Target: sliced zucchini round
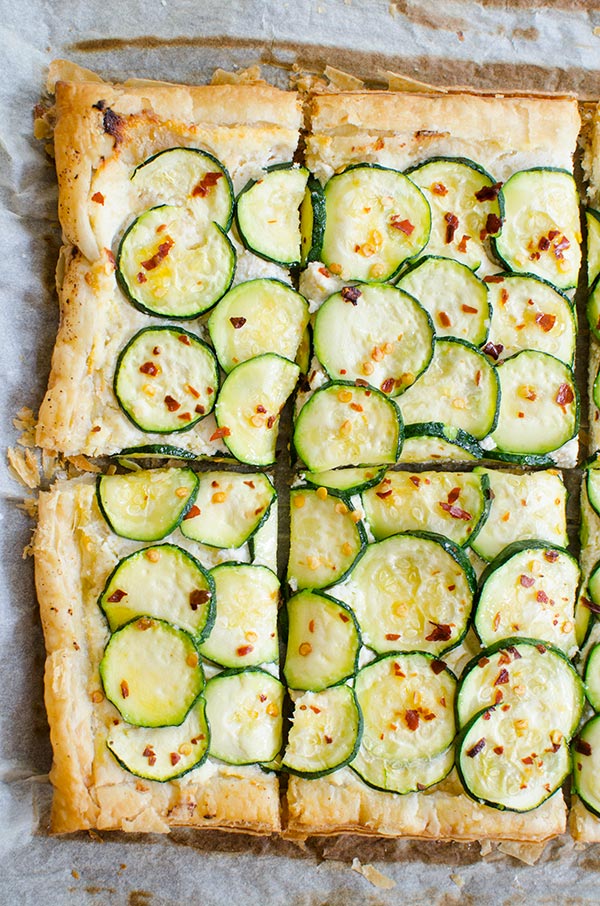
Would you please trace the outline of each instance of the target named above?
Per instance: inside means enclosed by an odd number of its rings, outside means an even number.
[[[486,171],[473,161],[462,158],[440,158],[431,159],[406,171],[410,179],[421,188],[430,205],[432,216],[431,235],[425,249],[428,255],[439,255],[454,258],[475,271],[486,257],[484,244],[486,237],[496,235],[501,227],[502,205],[499,195],[500,186]]]
[[[237,365],[225,379],[216,406],[216,420],[225,444],[239,461],[255,465],[271,465],[275,460],[275,456],[280,413],[296,384],[300,371],[297,365],[276,354],[267,353]]]
[[[205,692],[207,718],[211,731],[209,754],[222,761],[235,765],[270,762],[275,758],[282,746],[282,714],[284,686],[269,673],[256,667],[251,667],[241,670],[227,670],[216,675],[207,682]]]
[[[587,231],[587,255],[586,255],[588,279],[588,287],[594,282],[600,273],[600,211],[589,208],[585,211]]]
[[[422,472],[415,474],[408,472],[388,471],[380,484],[362,493],[362,501],[367,521],[375,539],[380,540],[396,533],[417,530],[433,532],[447,537],[459,546],[467,545],[486,519],[490,506],[489,482],[487,476],[474,473]]]
[[[186,208],[164,205],[144,212],[132,223],[122,238],[117,255],[117,281],[128,298],[141,312],[177,319],[193,319],[214,305],[229,290],[235,271],[236,257],[234,248],[224,231],[215,223],[202,223]]]
[[[592,333],[596,340],[600,341],[600,277],[599,275],[591,286],[589,291],[586,309],[589,326]]]
[[[306,168],[293,163],[276,165],[266,170],[260,179],[250,181],[238,195],[236,207],[236,223],[240,237],[247,249],[262,258],[286,266],[300,265],[301,256],[300,207],[304,198],[310,172]]]
[[[322,488],[294,488],[290,493],[290,551],[287,572],[288,582],[296,588],[324,588],[342,581],[348,574],[367,543],[366,533],[359,514],[352,505],[349,499],[342,494]]]
[[[481,588],[474,617],[474,627],[483,645],[487,646],[507,637],[531,637],[547,640],[570,656],[576,649],[574,614],[575,600],[581,573],[576,560],[565,549],[539,541],[519,541],[508,546],[486,569],[481,578]]]
[[[476,554],[483,559],[490,561],[499,555],[503,549],[513,542],[543,538],[546,545],[564,547],[569,543],[566,528],[566,489],[559,475],[550,471],[519,474],[486,469],[492,493],[492,501],[489,516],[471,545]],[[483,470],[479,466],[476,471],[481,474]]]
[[[345,280],[360,280],[368,282],[386,282],[396,273],[404,261],[417,255],[425,246],[429,237],[431,222],[430,208],[422,192],[403,173],[372,164],[357,164],[330,178],[325,187],[326,216],[321,256],[330,271]]]
[[[135,727],[116,721],[111,722],[106,742],[107,746],[120,764],[131,773],[149,780],[164,782],[180,777],[203,764],[207,757],[209,744],[209,730],[205,715],[205,703],[203,697],[199,696],[181,725],[156,728]]]
[[[469,433],[479,441],[495,428],[499,401],[499,383],[496,371],[483,354],[471,344],[455,338],[445,338],[436,341],[433,358],[425,373],[400,397],[398,401],[405,423],[441,422]]]
[[[533,639],[507,638],[482,652],[467,664],[460,679],[456,701],[456,711],[459,724],[464,727],[473,717],[492,705],[527,706],[537,725],[556,730],[554,739],[559,743],[564,736],[568,741],[577,729],[584,704],[583,684],[576,671],[562,652],[545,643]]]
[[[399,765],[405,765],[419,759],[432,758],[446,751],[452,744],[455,734],[454,702],[457,679],[444,663],[422,652],[394,652],[365,665],[357,674],[354,687],[359,706],[363,715],[363,733],[360,754],[386,759]]]
[[[194,334],[171,326],[145,328],[137,333],[122,350],[117,360],[114,378],[114,392],[120,406],[131,422],[143,431],[155,433],[171,433],[188,430],[211,411],[215,403],[219,382],[217,361],[211,349]]]
[[[362,732],[362,718],[353,689],[344,684],[318,692],[306,692],[295,701],[292,722],[281,767],[290,773],[313,779],[325,776],[349,763],[356,756]]]
[[[186,537],[211,547],[230,549],[238,549],[254,535],[267,519],[276,496],[275,489],[267,476],[262,473],[215,472],[199,473],[199,487],[194,506],[188,512],[180,525],[181,532]]]
[[[163,621],[145,615],[128,623],[112,634],[98,668],[107,699],[115,705],[125,721],[135,726],[152,727],[180,725],[204,686],[204,676],[192,635]]]
[[[504,204],[505,218],[500,235],[494,241],[496,255],[510,270],[522,273],[531,273],[547,280],[561,290],[576,286],[581,259],[581,229],[577,188],[571,173],[563,169],[538,167],[514,173],[502,187],[501,196]]]
[[[586,467],[586,489],[588,501],[595,512],[600,516],[600,461],[595,459]]]
[[[343,682],[356,672],[360,645],[360,635],[355,616],[347,606],[338,600],[320,592],[304,590],[291,597],[287,602],[288,634],[284,673],[287,685],[293,689],[318,691]]]
[[[293,361],[296,356],[309,320],[308,302],[290,286],[280,280],[261,278],[240,283],[230,290],[221,300],[210,316],[207,326],[220,363],[225,371],[229,372],[238,364],[263,353],[274,352]]]
[[[303,267],[312,261],[320,260],[325,224],[326,209],[324,193],[320,183],[313,175],[309,174],[304,196],[300,208],[301,254],[301,263]]]
[[[195,148],[178,147],[158,152],[136,167],[131,178],[147,207],[163,204],[185,206],[193,211],[195,217],[206,223],[215,222],[225,231],[229,230],[232,222],[234,194],[230,176],[223,164],[210,154]]]
[[[193,504],[198,490],[198,478],[191,469],[160,468],[126,474],[102,475],[98,477],[96,488],[97,501],[101,512],[113,532],[122,537],[144,542],[161,540],[176,529]]]
[[[312,357],[312,335],[310,325],[308,325],[304,331],[294,360],[299,367],[302,375],[307,375],[309,370]]]
[[[395,463],[401,449],[403,437],[403,425],[401,413],[395,402],[380,391],[372,387],[353,384],[349,382],[331,382],[317,390],[304,405],[297,417],[294,433],[294,446],[299,456],[311,471],[327,470],[347,466],[368,466],[375,464]]]
[[[534,454],[541,455],[557,450],[577,434],[579,423],[579,396],[573,373],[567,365],[547,353],[523,349],[496,367],[500,383],[500,405],[497,425],[493,431],[492,438],[500,451],[515,454]]]
[[[210,572],[215,583],[217,604],[215,621],[209,633],[199,647],[201,654],[206,658],[225,667],[242,667],[278,661],[277,617],[280,589],[278,577],[266,566],[243,563],[227,562],[216,567]]]
[[[370,384],[393,396],[406,390],[428,366],[432,358],[434,332],[430,317],[417,301],[402,291],[388,285],[360,284],[347,287],[329,297],[318,310],[314,325],[313,341],[315,353],[332,380],[345,376],[348,380],[367,379]]]
[[[572,746],[573,766],[573,780],[574,790],[587,808],[595,815],[600,817],[600,772],[598,764],[598,754],[600,750],[600,715],[594,715],[582,728]]]
[[[577,646],[580,650],[585,646],[591,631],[594,620],[592,612],[589,606],[589,602],[585,595],[580,594],[577,600],[575,607],[574,619],[575,625],[575,634]]]
[[[594,604],[600,607],[600,561],[597,561],[592,569],[592,570],[588,579],[588,584],[587,588],[589,596]]]
[[[594,405],[598,408],[600,408],[600,368],[599,368],[594,379],[592,390],[592,398]]]
[[[379,653],[401,649],[405,651],[419,650],[438,655],[456,646],[466,634],[476,586],[475,574],[465,553],[448,539],[432,533],[415,532],[394,535],[382,541],[370,544],[352,572],[343,590],[343,597],[357,616],[364,642]]]
[[[589,652],[586,660],[584,674],[585,694],[591,706],[596,712],[600,711],[600,643],[596,643],[592,647]]]
[[[477,346],[482,345],[487,339],[492,312],[488,298],[488,285],[478,278],[468,266],[450,258],[428,256],[421,259],[401,276],[396,286],[417,299],[430,314],[437,336],[450,336],[462,338]]]
[[[503,274],[498,276],[497,282],[489,284],[489,296],[493,311],[490,329],[489,340],[502,359],[524,349],[530,349],[551,354],[570,366],[574,358],[577,327],[575,311],[568,298],[547,282],[531,275]]]
[[[213,579],[200,563],[188,552],[175,545],[164,544],[139,550],[121,560],[109,576],[98,602],[105,614],[112,632],[134,619],[143,615],[164,620],[189,632],[198,642],[211,630],[215,614],[215,589]]]
[[[358,493],[379,483],[385,474],[385,467],[378,468],[373,467],[369,468],[349,468],[316,472],[305,472],[301,474],[305,481],[316,487],[323,487],[335,491],[340,491],[350,495]]]
[[[123,448],[119,453],[114,455],[119,462],[123,461],[124,464],[130,460],[163,458],[187,460],[196,460],[197,457],[193,451],[188,450],[168,444],[147,444],[133,447]]]
[[[475,461],[483,458],[483,451],[476,439],[471,435],[461,429],[438,422],[429,422],[425,423],[414,423],[405,427],[405,439],[401,454],[398,461],[402,463],[414,463],[444,460],[463,462],[468,461]]]
[[[568,746],[564,738],[558,743],[557,729],[549,729],[547,718],[540,718],[529,704],[515,703],[507,710],[493,707],[474,717],[464,730],[458,745],[456,764],[459,775],[467,793],[475,800],[499,809],[523,812],[536,808],[557,791],[570,771],[570,756]]]
[[[377,790],[402,794],[413,792],[421,792],[442,781],[450,772],[454,765],[454,747],[451,745],[443,752],[431,757],[425,757],[406,762],[402,762],[392,758],[387,758],[369,753],[361,747],[356,757],[350,766],[367,785]]]

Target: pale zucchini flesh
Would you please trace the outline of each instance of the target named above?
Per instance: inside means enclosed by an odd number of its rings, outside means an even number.
[[[186,537],[212,547],[228,549],[237,549],[247,542],[267,519],[276,496],[275,488],[264,473],[241,473],[217,471],[199,473],[199,486],[194,504],[187,513],[180,525],[181,532]]]
[[[588,287],[594,282],[600,272],[600,212],[589,207],[586,211],[587,241],[587,252],[586,259],[587,265]]]
[[[306,168],[292,164],[283,164],[267,170],[261,178],[248,184],[238,196],[236,208],[236,222],[241,239],[249,250],[260,257],[286,266],[299,265],[301,257],[300,207],[304,198],[309,173]]]
[[[160,468],[119,475],[102,475],[97,480],[97,498],[100,509],[110,528],[119,536],[138,541],[157,541],[169,534],[177,527],[194,502],[198,487],[198,478],[191,469]]]
[[[589,652],[586,661],[584,674],[585,694],[591,706],[596,712],[600,711],[600,643],[595,643]]]

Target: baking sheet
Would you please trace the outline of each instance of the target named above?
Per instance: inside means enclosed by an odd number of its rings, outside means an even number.
[[[583,97],[600,97],[600,8],[589,2],[554,2],[550,7],[522,2],[446,3],[374,0],[321,0],[230,2],[171,0],[119,3],[109,0],[30,0],[27,5],[1,0],[0,159],[0,235],[4,244],[0,302],[3,321],[1,424],[9,444],[17,438],[11,420],[23,404],[37,410],[45,388],[58,315],[52,286],[59,241],[53,168],[32,133],[32,109],[43,87],[48,63],[55,57],[67,58],[115,80],[131,75],[194,82],[206,81],[216,67],[239,68],[262,61],[264,77],[285,87],[294,64],[320,73],[326,64],[346,68],[373,84],[382,84],[384,70],[400,71],[426,81],[448,85],[469,84],[479,88],[572,91]],[[207,906],[284,906],[373,906],[403,902],[414,905],[492,904],[598,903],[599,847],[578,850],[566,836],[549,844],[537,864],[528,866],[497,850],[482,858],[479,845],[343,838],[310,840],[303,849],[290,842],[176,829],[169,837],[94,833],[53,840],[47,834],[50,794],[47,776],[51,755],[42,697],[43,643],[33,588],[31,560],[20,559],[33,525],[15,505],[24,493],[4,469],[0,478],[0,576],[2,580],[0,599],[0,863],[3,869],[0,903],[99,904],[159,906],[200,901]],[[377,889],[351,867],[353,860],[374,864],[396,886]]]

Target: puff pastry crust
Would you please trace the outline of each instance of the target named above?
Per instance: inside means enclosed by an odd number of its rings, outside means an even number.
[[[98,667],[109,634],[97,601],[107,575],[119,559],[137,546],[111,533],[97,508],[93,479],[86,478],[56,483],[52,491],[39,495],[39,523],[34,542],[36,584],[46,644],[45,697],[54,756],[51,778],[55,790],[51,820],[52,831],[62,833],[91,828],[109,830],[163,832],[176,825],[207,827],[266,834],[281,830],[278,778],[253,766],[236,767],[209,761],[177,780],[164,783],[142,780],[122,769],[105,746],[108,729],[118,713],[102,695]],[[221,554],[213,552],[216,563]],[[177,542],[186,547],[183,537]]]

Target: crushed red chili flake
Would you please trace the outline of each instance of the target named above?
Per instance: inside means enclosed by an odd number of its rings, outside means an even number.
[[[439,320],[441,325],[445,328],[451,327],[451,320],[448,314],[444,311],[440,311],[438,315]]]
[[[488,658],[484,656],[478,662],[478,666],[483,669],[490,662],[489,658]]]
[[[171,752],[170,755],[170,760],[172,765],[174,766],[181,760],[181,756],[176,752]]]
[[[195,589],[190,592],[189,598],[190,606],[193,611],[196,611],[199,607],[208,602],[211,596],[209,590]]]
[[[184,520],[190,519],[195,517],[201,514],[201,510],[196,504],[192,505],[192,506],[184,517]]]
[[[142,272],[138,272],[136,276],[137,281],[139,284],[143,284],[147,282],[147,278]]]
[[[255,489],[255,485],[253,481],[251,480],[247,480],[249,481],[245,481],[242,483],[252,489]]]
[[[391,641],[396,641],[400,638],[400,634],[394,633],[388,633],[385,635],[385,639]]]
[[[346,623],[350,621],[350,617],[348,616],[343,613],[339,613],[339,616],[342,621],[342,622]]]
[[[460,487],[455,487],[448,493],[447,497],[448,503],[453,504],[457,500],[460,495],[460,491],[461,491]]]
[[[262,702],[266,701],[267,700],[267,696],[265,694],[261,693],[259,696],[259,700]],[[304,708],[305,710],[305,707]]]
[[[277,417],[276,415],[272,415],[268,417],[266,421],[266,425],[267,429],[271,429],[276,421]]]
[[[554,562],[558,559],[559,555],[558,551],[551,549],[549,549],[544,552],[544,558],[549,562]]]
[[[405,711],[405,721],[408,729],[412,731],[416,731],[419,725],[420,720],[418,710],[409,709]]]
[[[394,389],[395,383],[395,379],[390,377],[384,380],[380,386],[380,389],[385,393],[390,393]]]
[[[504,751],[504,747],[502,746],[497,746],[493,748],[493,752],[497,755],[502,755]]]
[[[461,310],[465,313],[471,313],[476,314],[478,311],[478,309],[472,306],[463,303],[461,306]]]
[[[509,681],[509,674],[506,668],[502,668],[499,673],[493,685],[495,686],[507,684]]]
[[[398,677],[405,678],[406,675],[402,670],[400,666],[397,662],[394,662],[393,665],[394,675]]]
[[[549,332],[554,326],[556,322],[556,316],[551,314],[543,313],[538,313],[535,318],[535,322],[541,327],[544,332]]]
[[[354,306],[357,306],[358,300],[363,293],[355,286],[344,286],[341,291],[341,295],[344,301],[350,303]]]
[[[247,319],[243,317],[230,317],[230,322],[236,330],[241,328],[246,324]]]
[[[480,237],[483,241],[487,235],[493,235],[498,233],[502,225],[502,221],[495,213],[490,213],[487,217],[485,226],[480,233]]]
[[[319,268],[318,267],[318,272],[323,276],[327,278],[329,278],[332,276],[330,272],[327,267],[323,266]]]
[[[121,601],[123,597],[127,596],[127,592],[121,589],[117,589],[108,597],[107,601],[111,603],[117,603]]]
[[[447,225],[446,228],[445,243],[449,244],[453,241],[455,233],[459,225],[459,219],[452,212],[448,212],[444,215],[444,219]]]
[[[179,419],[185,421],[191,421],[192,417],[190,412],[186,412],[179,415],[178,416]]]
[[[169,411],[172,412],[176,411],[180,408],[181,404],[171,396],[167,395],[164,399],[164,401]]]
[[[436,659],[431,662],[430,666],[435,675],[438,675],[446,669],[446,663],[442,660]]]
[[[216,185],[219,179],[220,179],[224,176],[221,172],[207,172],[202,178],[192,191],[192,197],[198,197],[196,196],[204,197],[209,193],[210,189]]]
[[[151,270],[156,268],[168,255],[175,242],[170,237],[166,237],[165,241],[159,244],[158,250],[151,258],[141,262],[141,266],[146,270]]]
[[[590,756],[592,753],[592,748],[589,742],[582,740],[578,738],[575,743],[574,747],[577,752],[583,755]]]
[[[536,595],[536,600],[540,603],[546,604],[550,601],[547,595],[543,590],[539,590]]]
[[[511,645],[512,646],[507,646],[506,651],[508,653],[511,655],[513,660],[521,659],[523,655],[521,655],[516,647]]]
[[[152,746],[151,745],[147,745],[142,753],[143,757],[149,758],[155,755],[155,753]]]
[[[122,698],[125,699],[129,696],[129,689],[128,684],[126,680],[122,680],[120,684],[120,689]]]
[[[432,184],[430,188],[433,195],[440,196],[445,196],[448,192],[448,190],[443,183],[437,182]]]
[[[419,487],[421,482],[419,477],[415,475],[409,477],[409,480],[413,483],[415,487]]]
[[[459,507],[450,504],[445,502],[440,502],[439,506],[453,518],[468,521],[472,518],[471,514]]]
[[[559,387],[555,399],[558,405],[563,406],[567,405],[573,402],[574,398],[574,394],[572,389],[570,385],[566,383],[562,383]]]
[[[225,426],[221,427],[218,427],[213,433],[210,438],[211,442],[222,438],[230,436],[231,432],[229,428]]]
[[[144,363],[139,367],[139,371],[144,374],[152,376],[156,376],[158,373],[158,367],[154,362],[149,361]]]
[[[549,249],[551,244],[547,236],[543,236],[539,238],[538,247],[541,251],[545,251]]]
[[[498,660],[499,665],[509,664],[511,661],[511,659],[507,649],[503,649],[500,653]]]
[[[428,622],[434,627],[429,636],[427,636],[425,640],[434,642],[439,641],[447,641],[451,638],[452,632],[452,627],[448,624],[439,624],[430,620]]]
[[[535,581],[534,577],[522,574],[519,578],[520,585],[524,587],[528,588],[534,585]]]
[[[388,489],[390,490],[382,491],[378,491],[376,492],[376,496],[382,499],[386,499],[392,495],[393,493],[393,489]]]
[[[354,382],[356,386],[368,387],[369,385],[367,381],[363,379],[359,378],[356,378]]]
[[[543,654],[546,653],[547,649],[544,645],[540,643],[535,646],[539,653]]]
[[[490,186],[483,186],[481,189],[474,193],[478,202],[492,201],[497,198],[502,186],[502,182],[497,182]]]
[[[554,244],[553,252],[556,259],[561,260],[564,258],[563,252],[569,248],[570,248],[570,243],[566,236],[563,236],[560,241]]]
[[[185,334],[182,334],[178,335],[178,340],[185,345],[190,346],[191,342],[190,337]]]
[[[400,219],[399,215],[393,215],[390,219],[390,226],[395,229],[403,233],[407,236],[411,236],[415,228],[415,226],[407,219]]]
[[[330,744],[333,742],[333,738],[327,735],[324,735],[325,742],[328,744]]]
[[[467,749],[466,755],[471,758],[473,758],[482,751],[485,746],[486,746],[486,742],[485,738],[481,738],[477,743],[468,750]]]
[[[502,690],[498,689],[497,688],[494,694],[494,705],[500,704],[503,700],[503,694]]]
[[[504,282],[504,276],[500,275],[488,275],[483,277],[483,282],[490,283],[499,283]]]
[[[497,361],[504,348],[503,344],[494,344],[491,342],[487,342],[482,348],[483,352],[492,358]]]
[[[236,652],[237,656],[242,657],[246,656],[253,651],[253,645],[244,645],[237,647]]]
[[[104,199],[105,201],[104,195],[100,192],[98,191],[93,194],[91,198],[92,201],[99,204],[104,205]]]

